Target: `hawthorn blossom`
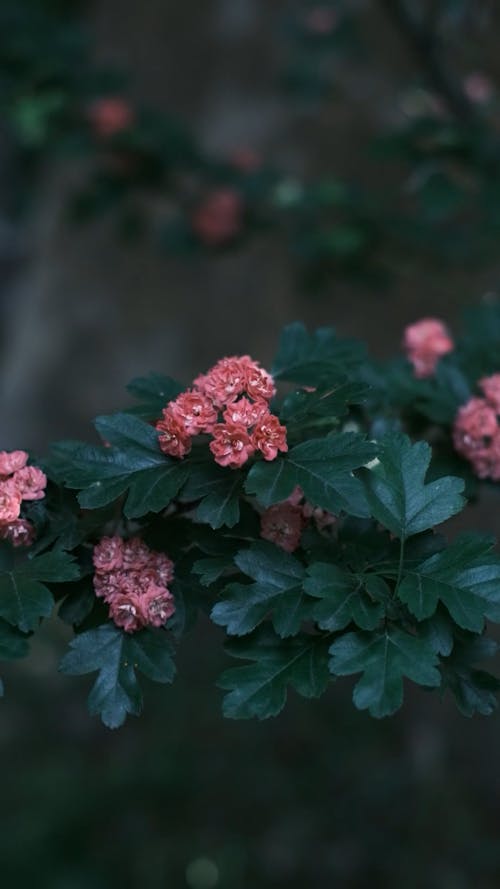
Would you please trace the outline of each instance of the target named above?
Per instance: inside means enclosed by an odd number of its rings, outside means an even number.
[[[255,425],[264,415],[268,413],[268,405],[263,401],[250,402],[248,398],[242,397],[228,406],[222,415],[226,423],[245,426],[247,429]]]
[[[247,378],[247,356],[240,357],[232,356],[220,360],[204,375],[195,380],[194,385],[198,386],[203,394],[208,397],[216,408],[222,408],[237,400],[246,390]]]
[[[191,437],[187,434],[183,424],[174,415],[169,406],[163,410],[163,418],[156,423],[156,428],[159,433],[159,445],[161,450],[166,454],[173,457],[182,458],[191,451]]]
[[[147,624],[157,627],[163,626],[175,611],[174,599],[170,591],[163,586],[152,583],[148,585],[145,593],[141,597],[140,601],[141,609],[141,615],[145,625]]]
[[[153,551],[137,536],[124,541],[120,536],[102,538],[94,548],[93,559],[96,570],[93,579],[95,594],[107,602],[111,619],[126,632],[132,633],[146,626],[162,627],[175,611],[175,599],[166,585],[173,579],[173,563],[165,554]]]
[[[489,405],[500,415],[500,373],[497,373],[479,380],[479,385]]]
[[[38,500],[44,498],[47,481],[47,477],[39,468],[32,466],[26,466],[14,472],[13,481],[18,489],[23,500]]]
[[[290,553],[296,550],[300,543],[301,534],[304,526],[303,508],[284,501],[266,509],[261,516],[261,527],[260,534],[262,538],[274,543],[282,549]]]
[[[0,482],[0,523],[11,523],[19,518],[21,506],[22,496],[13,478],[6,481]]]
[[[247,368],[246,391],[248,395],[255,399],[262,399],[268,402],[276,393],[276,389],[273,378],[267,371],[260,367],[256,362],[252,362]]]
[[[35,538],[36,534],[34,526],[28,520],[22,519],[15,519],[17,520],[4,524],[0,524],[0,538],[8,541],[15,547],[24,546],[28,546],[32,544]]]
[[[415,377],[420,378],[431,376],[434,372],[440,358],[454,348],[454,344],[446,327],[439,319],[431,318],[425,318],[405,328],[403,344],[408,359],[414,367]]]
[[[14,450],[16,451],[8,452],[4,451],[0,452],[0,477],[7,477],[10,475],[26,466],[28,456],[27,452],[20,450]]]
[[[269,412],[261,418],[255,427],[252,434],[252,442],[255,448],[259,450],[266,461],[274,460],[277,456],[279,451],[284,452],[288,451],[288,446],[286,440],[286,427],[281,425],[278,418]]]
[[[108,573],[120,569],[123,564],[123,540],[117,536],[112,537],[103,537],[94,548],[93,553],[93,562],[94,566],[98,572],[104,572]]]
[[[480,478],[491,478],[495,480],[500,480],[500,427],[498,423],[497,412],[498,408],[492,406],[491,401],[481,398],[473,397],[458,410],[454,423],[452,436],[454,445],[457,452],[471,463],[475,473]],[[484,391],[489,393],[492,400],[496,396],[495,387],[497,381],[493,378],[484,378],[480,384]]]
[[[116,594],[109,602],[109,615],[117,626],[122,628],[126,632],[131,633],[141,629],[144,625],[139,595],[134,593]]]
[[[171,415],[183,425],[185,432],[189,435],[194,435],[201,432],[211,432],[213,427],[217,421],[217,412],[211,400],[201,392],[197,391],[187,390],[179,395],[175,400],[170,403],[170,409]]]
[[[254,452],[255,448],[251,438],[248,434],[246,429],[243,425],[219,424],[214,427],[213,434],[213,438],[209,446],[215,460],[219,465],[233,468],[237,468],[243,465]]]

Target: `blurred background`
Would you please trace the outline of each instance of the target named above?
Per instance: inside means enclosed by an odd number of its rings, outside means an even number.
[[[382,358],[398,352],[403,326],[427,314],[441,317],[456,329],[463,306],[494,299],[499,284],[500,188],[500,11],[492,0],[203,0],[60,2],[56,0],[2,0],[0,13],[0,447],[44,450],[53,439],[92,436],[90,418],[128,404],[124,386],[134,376],[155,369],[187,382],[224,354],[248,353],[269,366],[281,326],[296,319],[366,340],[373,354]],[[403,713],[380,724],[353,710],[348,681],[315,704],[293,698],[283,716],[264,724],[223,722],[214,682],[224,662],[218,630],[203,622],[182,645],[178,680],[172,689],[147,689],[145,716],[113,734],[86,716],[87,683],[56,675],[65,640],[49,625],[28,659],[8,668],[0,721],[1,781],[4,803],[0,838],[1,886],[69,889],[120,887],[213,889],[375,887],[494,889],[500,886],[498,716],[467,721],[448,705],[417,691],[410,693]],[[493,490],[462,519],[462,525],[500,533],[497,502]]]

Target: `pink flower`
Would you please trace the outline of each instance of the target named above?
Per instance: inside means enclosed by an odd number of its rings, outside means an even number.
[[[166,454],[173,457],[182,458],[191,451],[191,438],[186,432],[183,425],[173,414],[168,405],[163,411],[163,419],[156,422],[156,428],[159,433],[159,445],[161,450]]]
[[[223,417],[226,423],[234,425],[242,425],[248,428],[254,425],[268,412],[267,404],[263,401],[258,401],[253,403],[244,397],[230,404],[223,413]]]
[[[103,538],[94,548],[94,563],[97,569],[93,579],[96,596],[103,598],[110,606],[109,614],[112,620],[125,631],[131,633],[146,626],[162,626],[175,610],[175,601],[166,584],[173,579],[173,563],[165,554],[152,551],[138,536],[125,541],[116,536],[112,538]]]
[[[159,583],[165,586],[173,580],[174,574],[174,563],[165,553],[151,553],[151,557],[150,564],[153,566],[158,578]]]
[[[19,518],[22,499],[21,495],[13,479],[7,479],[9,480],[0,482],[0,522],[9,524],[15,521]]]
[[[169,590],[162,586],[151,583],[144,594],[141,598],[141,607],[144,623],[157,627],[163,626],[175,611],[174,599]]]
[[[289,496],[287,497],[285,502],[296,506],[300,504],[304,497],[304,493],[301,487],[298,484],[293,490]]]
[[[288,446],[286,440],[286,427],[279,424],[278,418],[274,415],[269,413],[260,419],[258,423],[255,427],[252,436],[252,441],[255,448],[261,451],[265,460],[269,461],[274,460],[277,456],[279,451],[284,452],[288,451]]]
[[[467,452],[472,448],[483,447],[486,441],[497,433],[498,427],[496,412],[483,398],[472,398],[459,409],[455,419],[453,435],[456,449],[462,454],[464,447]]]
[[[94,547],[93,556],[93,562],[95,567],[98,572],[104,572],[108,573],[116,571],[122,567],[124,546],[122,538],[117,535],[112,537],[103,537],[98,544]]]
[[[255,449],[251,439],[243,425],[219,424],[214,427],[213,434],[213,439],[210,443],[210,449],[219,465],[234,468],[242,466],[253,453]]]
[[[44,497],[47,480],[46,476],[39,468],[32,466],[26,466],[14,472],[13,480],[20,493],[23,500],[38,500]]]
[[[192,229],[202,242],[211,247],[221,246],[233,240],[241,232],[243,225],[243,204],[241,196],[236,190],[229,188],[220,188],[207,195],[194,211],[191,221]]]
[[[120,132],[129,129],[134,122],[134,113],[126,100],[120,97],[104,97],[94,101],[90,106],[88,110],[88,117],[96,135],[102,138],[109,138]]]
[[[337,519],[333,514],[319,507],[315,507],[308,503],[305,503],[303,507],[303,515],[305,519],[313,519],[318,529],[322,530],[336,523]]]
[[[123,557],[122,566],[125,571],[139,571],[149,565],[151,561],[151,551],[140,537],[134,537],[122,543],[122,547]]]
[[[424,378],[433,374],[440,358],[454,348],[454,344],[445,326],[440,320],[432,318],[425,318],[405,328],[403,345],[408,359],[413,365],[416,378]]]
[[[6,477],[21,469],[26,465],[28,459],[28,455],[25,451],[18,450],[9,452],[4,451],[0,452],[0,477],[4,476]]]
[[[453,429],[453,443],[458,453],[470,461],[476,474],[481,478],[491,478],[495,480],[500,480],[500,427],[497,420],[497,408],[491,406],[491,402],[481,398],[472,398],[458,410]],[[495,397],[495,389],[496,381],[492,378],[484,378],[480,384],[484,391]]]
[[[274,543],[284,550],[291,553],[299,547],[302,530],[304,526],[304,521],[301,507],[285,502],[270,507],[261,515],[261,537]]]
[[[179,395],[174,401],[170,402],[169,407],[172,416],[180,422],[188,435],[194,435],[201,432],[211,432],[213,427],[217,421],[217,413],[210,399],[201,392],[187,390]]]
[[[116,594],[109,603],[109,615],[117,626],[122,628],[126,633],[132,633],[142,628],[145,624],[142,613],[141,602],[139,595],[135,594]]]
[[[222,359],[209,370],[207,374],[196,379],[195,383],[217,408],[221,408],[235,401],[245,391],[247,382],[247,372],[246,357],[231,356]]]
[[[258,366],[256,362],[252,362],[247,369],[246,391],[253,399],[262,399],[268,402],[276,393],[276,388],[274,384],[273,377],[265,370]]]
[[[32,544],[35,538],[36,534],[34,526],[28,521],[23,519],[18,519],[9,523],[0,525],[0,537],[8,541],[15,547],[24,546],[28,546]]]
[[[479,381],[479,385],[483,392],[487,401],[496,412],[500,414],[500,372],[484,378]]]

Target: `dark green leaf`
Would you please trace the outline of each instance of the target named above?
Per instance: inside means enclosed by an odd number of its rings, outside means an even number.
[[[353,574],[331,563],[322,563],[318,562],[310,566],[304,588],[308,594],[322,600],[314,607],[313,616],[321,628],[333,631],[342,630],[352,621],[363,630],[374,630],[384,613],[383,605],[379,602],[374,602],[366,592],[367,584],[363,575]],[[374,580],[380,581],[379,577]]]
[[[185,463],[165,456],[160,450],[155,430],[148,424],[135,417],[125,414],[119,414],[98,419],[99,429],[119,445],[112,447],[97,447],[74,442],[60,442],[52,448],[58,464],[58,470],[70,488],[81,489],[78,499],[82,507],[92,509],[106,506],[128,490],[128,496],[124,509],[126,515],[131,518],[142,516],[149,512],[158,512],[167,506],[176,495],[187,477],[188,469]]]
[[[216,604],[212,610],[211,617],[216,624],[226,627],[229,634],[244,635],[251,632],[272,611],[272,622],[276,632],[283,637],[290,636],[298,633],[302,623],[311,613],[311,605],[304,595],[302,585],[305,574],[304,567],[297,559],[269,543],[259,542],[252,545],[249,549],[240,551],[235,558],[236,565],[246,575],[254,580],[253,584],[231,583],[223,590],[224,600]]]
[[[463,534],[444,550],[411,569],[405,571],[397,594],[419,621],[434,615],[439,601],[444,604],[455,622],[461,627],[476,632],[481,632],[486,618],[500,622],[500,558],[491,552],[494,541],[489,537],[473,534]]]
[[[281,337],[277,354],[273,364],[272,373],[276,379],[287,380],[303,385],[317,386],[343,374],[359,365],[365,354],[364,346],[356,341],[337,338],[333,329],[323,328],[316,331],[313,335],[309,335],[302,324],[294,323],[285,328]]]
[[[183,389],[181,385],[171,378],[159,374],[151,373],[146,377],[134,378],[127,386],[127,391],[142,403],[138,406],[131,408],[129,412],[146,419],[155,419],[160,417],[163,409],[169,402],[177,397]]]
[[[358,404],[362,402],[367,391],[367,384],[342,379],[332,381],[330,385],[319,387],[313,392],[299,390],[289,394],[284,400],[280,412],[280,419],[288,425],[304,425],[309,423],[313,424],[315,419],[327,418],[331,420],[333,425],[337,419],[345,415],[351,404]]]
[[[0,617],[24,631],[30,631],[37,626],[40,618],[49,616],[54,605],[54,599],[47,583],[59,583],[79,579],[79,569],[73,558],[65,552],[60,551],[43,554],[32,559],[26,558],[23,562],[7,571],[0,572]]]
[[[493,640],[486,638],[477,638],[465,636],[455,644],[452,654],[443,663],[442,671],[444,687],[450,689],[454,696],[459,710],[466,716],[471,717],[476,712],[485,715],[490,715],[498,707],[497,694],[500,689],[500,682],[495,676],[483,670],[478,670],[475,665],[479,662],[495,655],[498,649],[497,643]]]
[[[445,477],[428,484],[424,483],[431,456],[430,446],[426,442],[411,443],[407,436],[394,433],[381,441],[378,464],[365,472],[366,492],[372,515],[385,527],[401,539],[434,527],[461,510],[465,502],[461,495],[465,484],[461,479]]]
[[[372,633],[358,632],[348,633],[334,642],[330,649],[330,670],[334,676],[349,675],[360,672],[364,673],[354,689],[353,700],[357,709],[368,709],[373,716],[380,718],[392,714],[401,707],[403,700],[403,678],[407,677],[419,684],[429,687],[440,686],[441,676],[437,669],[438,659],[432,647],[425,641],[394,627]]]
[[[226,556],[216,557],[200,559],[193,564],[193,573],[200,575],[200,583],[204,586],[210,586],[222,576],[230,565],[230,561]]]
[[[194,516],[196,521],[209,524],[214,530],[224,526],[231,528],[237,524],[240,518],[241,476],[228,476],[226,480],[225,488],[221,487],[204,498],[198,506]]]
[[[267,627],[262,627],[251,636],[231,642],[227,647],[228,652],[235,657],[253,661],[249,665],[230,669],[224,672],[217,685],[230,692],[224,699],[224,716],[231,718],[246,718],[255,717],[262,719],[277,715],[285,706],[289,684],[304,697],[319,697],[326,689],[329,679],[327,661],[327,646],[325,641],[319,637],[300,634],[290,639],[282,640]]]
[[[256,495],[260,503],[266,507],[286,499],[297,485],[301,486],[308,501],[333,513],[343,510],[357,516],[370,515],[362,484],[351,472],[370,461],[377,453],[376,447],[362,436],[354,433],[342,433],[328,438],[308,440],[291,449],[287,455],[270,462],[261,461],[256,463],[249,472],[245,486],[248,493]]]
[[[93,715],[100,715],[104,724],[110,728],[116,728],[123,724],[128,714],[138,715],[142,708],[142,693],[136,677],[136,669],[157,682],[171,683],[175,674],[171,645],[165,631],[146,629],[134,634],[128,635],[112,624],[109,623],[80,634],[70,644],[70,649],[61,662],[60,670],[69,675],[79,675],[100,671],[89,697],[89,712]]]

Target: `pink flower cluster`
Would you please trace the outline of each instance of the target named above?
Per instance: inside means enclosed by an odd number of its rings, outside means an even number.
[[[490,478],[496,481],[500,480],[500,373],[479,380],[479,385],[485,397],[473,397],[460,408],[455,419],[453,430],[453,440],[455,448],[459,454],[470,461],[478,478]]]
[[[415,377],[424,378],[432,375],[440,358],[454,348],[454,343],[446,327],[440,320],[433,318],[425,318],[405,328],[403,346],[409,360],[414,368]]]
[[[122,627],[127,633],[132,633],[146,626],[162,627],[175,611],[174,598],[167,585],[173,580],[173,563],[165,554],[152,551],[140,538],[135,537],[125,541],[119,536],[102,538],[93,550],[94,576],[94,587],[96,595],[103,598],[109,604],[109,615],[117,626]]]
[[[204,433],[211,434],[210,449],[217,463],[224,467],[239,468],[258,450],[267,461],[275,459],[279,451],[287,452],[286,429],[269,410],[269,402],[276,390],[272,376],[248,356],[235,356],[222,359],[205,374],[195,378],[192,388],[182,393],[163,410],[163,418],[156,423],[161,450],[170,456],[181,458],[190,452],[193,436]]]
[[[2,451],[0,455],[0,538],[8,540],[15,546],[29,545],[33,542],[35,534],[32,524],[28,521],[20,517],[22,502],[38,500],[44,497],[47,479],[44,473],[36,467],[27,466],[28,454],[23,451],[16,451],[8,452]]]
[[[335,516],[319,507],[314,507],[304,500],[304,493],[298,485],[286,500],[265,510],[261,517],[261,537],[274,543],[284,550],[291,553],[299,547],[302,532],[309,520],[313,520],[320,531],[336,522]]]

